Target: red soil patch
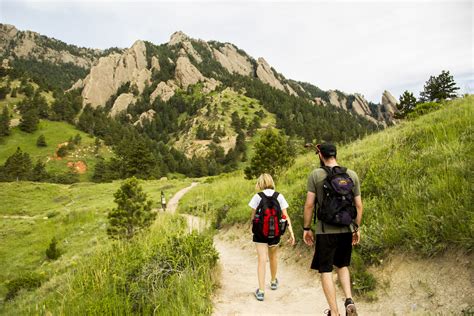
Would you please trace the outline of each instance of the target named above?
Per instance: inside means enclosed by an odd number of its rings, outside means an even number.
[[[74,169],[75,172],[79,174],[82,174],[86,172],[87,170],[87,165],[82,161],[79,161],[75,162],[68,162],[67,165],[70,168]]]

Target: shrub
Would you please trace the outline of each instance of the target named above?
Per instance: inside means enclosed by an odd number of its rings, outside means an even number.
[[[30,273],[23,275],[11,280],[6,283],[7,293],[4,300],[8,301],[14,299],[17,295],[20,290],[31,290],[40,287],[43,281],[43,279],[39,274],[35,273]]]
[[[57,156],[62,158],[66,156],[68,154],[67,147],[65,146],[61,146],[57,151]]]
[[[47,147],[47,145],[45,137],[42,133],[38,138],[36,142],[37,147]]]
[[[57,241],[55,237],[54,236],[50,243],[48,248],[47,248],[45,252],[48,259],[52,260],[56,260],[57,259],[61,256],[61,252],[58,248],[57,245]]]
[[[412,111],[413,112],[408,113],[407,118],[410,119],[414,119],[426,114],[437,110],[441,108],[441,104],[440,103],[432,102],[425,102],[427,103],[422,103],[417,105]]]

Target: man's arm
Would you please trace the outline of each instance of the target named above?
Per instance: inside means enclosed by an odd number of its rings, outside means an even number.
[[[361,195],[359,195],[354,197],[354,203],[357,211],[357,215],[355,221],[355,222],[360,228],[362,216],[363,210],[363,206],[362,202]],[[357,229],[357,231],[353,233],[352,244],[353,245],[355,245],[359,243],[360,241],[360,229]]]
[[[315,202],[315,193],[313,192],[309,192],[308,190],[305,203],[304,210],[304,227],[311,227],[311,222],[314,210]]]
[[[311,222],[313,214],[315,201],[315,193],[313,192],[308,191],[307,193],[307,197],[305,202],[304,211],[304,227],[307,228],[311,227]],[[314,238],[313,233],[311,230],[305,230],[303,235],[303,239],[306,244],[311,246],[314,242]]]
[[[354,197],[354,203],[357,210],[357,215],[355,221],[358,226],[360,226],[363,212],[363,205],[361,197],[361,195]]]

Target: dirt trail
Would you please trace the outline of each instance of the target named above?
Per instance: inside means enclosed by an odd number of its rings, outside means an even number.
[[[248,230],[241,227],[234,227],[220,232],[214,237],[214,244],[219,253],[220,277],[220,286],[213,298],[214,315],[322,315],[327,306],[317,272],[308,269],[313,250],[297,250],[285,245],[280,249],[278,276],[281,285],[275,292],[269,288],[270,272],[267,263],[265,302],[260,302],[255,299],[253,292],[257,287],[257,255]],[[447,314],[457,313],[464,309],[470,310],[474,304],[473,289],[473,280],[470,262],[474,259],[474,255],[469,256],[448,254],[436,260],[418,260],[396,256],[383,266],[373,271],[381,282],[378,301],[371,303],[356,301],[360,315],[424,315],[436,313]],[[204,219],[186,214],[180,214],[187,218],[189,230],[203,231],[208,225]],[[170,199],[167,211],[175,214],[179,199],[199,183],[192,183],[190,186],[179,191]],[[338,305],[343,316],[342,291],[337,287]],[[382,286],[388,280],[392,283],[392,287]]]
[[[280,256],[277,276],[280,284],[278,289],[274,291],[269,288],[270,278],[269,264],[267,262],[265,299],[262,303],[256,300],[253,293],[258,286],[257,275],[257,256],[251,238],[243,238],[235,236],[240,232],[232,231],[217,234],[214,240],[215,247],[219,252],[219,257],[221,272],[220,287],[214,298],[214,315],[322,315],[327,305],[319,279],[319,275],[309,269],[304,269],[300,263],[295,264],[293,258],[284,257]],[[339,309],[343,310],[342,293],[338,290],[338,299]],[[369,312],[362,315],[377,315]]]
[[[209,224],[203,219],[199,217],[187,214],[182,214],[180,215],[186,218],[189,231],[190,233],[194,230],[201,232],[207,228]],[[173,214],[175,213],[180,199],[190,190],[194,187],[200,183],[194,182],[189,186],[184,188],[179,191],[169,200],[166,211]]]

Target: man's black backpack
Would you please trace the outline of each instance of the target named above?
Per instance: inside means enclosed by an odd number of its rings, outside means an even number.
[[[278,197],[279,193],[275,192],[272,196],[268,197],[262,192],[257,193],[262,198],[256,210],[256,213],[253,222],[252,230],[254,234],[267,238],[275,238],[281,236],[285,232],[287,223],[286,220],[282,220],[282,211],[280,205],[278,201]]]
[[[348,226],[353,222],[356,217],[357,213],[354,203],[354,198],[353,189],[354,185],[353,181],[347,173],[347,168],[336,166],[332,168],[326,166],[322,167],[326,172],[328,174],[323,183],[323,199],[317,211],[317,218],[324,223],[340,226]]]

